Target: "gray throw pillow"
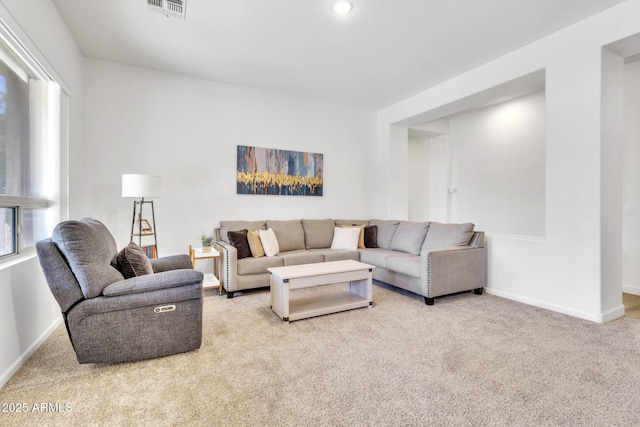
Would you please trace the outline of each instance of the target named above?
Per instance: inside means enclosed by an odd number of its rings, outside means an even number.
[[[125,279],[144,275],[153,274],[153,269],[151,263],[140,246],[133,242],[131,242],[117,254],[117,263],[119,271],[121,272]]]

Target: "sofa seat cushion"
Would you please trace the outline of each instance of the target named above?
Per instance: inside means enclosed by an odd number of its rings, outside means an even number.
[[[283,259],[284,266],[306,264],[324,262],[324,256],[320,253],[315,252],[306,250],[295,250],[297,251],[280,252],[279,257]]]
[[[333,238],[335,224],[332,219],[303,219],[302,223],[304,231],[305,248],[307,249],[330,248]]]
[[[265,222],[267,227],[273,229],[279,245],[279,250],[283,252],[302,249],[305,249],[305,236],[301,220],[283,220],[277,221],[273,220],[269,220]]]
[[[360,261],[364,263],[371,264],[377,267],[383,268],[387,269],[387,263],[389,258],[396,257],[415,257],[415,255],[402,252],[383,249],[377,248],[379,249],[366,249],[360,250]]]
[[[323,252],[325,262],[345,260],[351,260],[360,261],[360,253],[356,250],[350,250],[330,249]]]
[[[260,230],[266,230],[265,221],[249,221],[239,220],[237,221],[220,221],[220,234],[223,241],[227,243],[230,243],[228,235],[228,231],[236,231],[246,229],[250,231]]]
[[[266,257],[256,258],[250,257],[241,259],[237,261],[237,275],[247,275],[263,273],[268,273],[267,269],[271,267],[278,267],[283,266],[283,259],[279,256],[272,257]]]
[[[420,279],[421,278],[421,274],[420,268],[421,264],[421,260],[419,254],[414,256],[406,257],[389,257],[387,260],[387,269],[393,272],[398,273]]]

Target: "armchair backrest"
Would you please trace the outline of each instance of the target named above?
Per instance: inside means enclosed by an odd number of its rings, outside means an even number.
[[[69,267],[66,260],[53,242],[51,238],[47,238],[36,243],[36,249],[39,261],[46,280],[53,295],[60,307],[62,312],[66,313],[77,301],[85,299],[83,293],[75,276]]]
[[[109,231],[101,222],[91,218],[85,218],[78,221],[74,220],[62,222],[55,227],[51,240],[62,256],[80,288],[84,298],[93,298],[99,296],[105,287],[112,283],[124,279],[121,273],[112,265],[112,261],[117,254],[117,248],[115,240]]]

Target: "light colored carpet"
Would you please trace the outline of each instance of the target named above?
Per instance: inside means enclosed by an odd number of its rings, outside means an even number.
[[[0,413],[0,426],[44,425],[126,425],[307,426],[370,425],[393,426],[428,425],[447,426],[640,426],[640,321],[626,318],[600,325],[489,295],[461,294],[439,299],[429,308],[417,296],[375,285],[373,307],[284,324],[269,309],[269,292],[263,291],[248,293],[229,300],[207,290],[205,301],[204,340],[198,351],[154,360],[108,366],[78,365],[63,326],[57,329],[0,391],[0,403],[26,402],[28,413]],[[33,413],[34,403],[68,404],[69,413]],[[330,286],[303,291],[327,292]]]

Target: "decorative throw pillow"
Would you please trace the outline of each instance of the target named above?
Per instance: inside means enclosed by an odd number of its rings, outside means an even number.
[[[254,258],[257,258],[265,256],[265,254],[260,238],[258,229],[254,231],[250,231],[247,235],[247,237],[251,253]]]
[[[364,244],[365,248],[377,248],[377,228],[376,224],[371,226],[366,226],[364,229]]]
[[[142,248],[135,243],[131,242],[117,254],[117,262],[118,270],[121,272],[125,279],[144,275],[153,274],[153,269],[150,261],[145,254]]]
[[[358,247],[358,242],[360,234],[360,228],[348,228],[336,227],[334,230],[334,235],[331,247],[331,249],[343,249],[356,251]]]
[[[277,255],[280,251],[278,241],[272,228],[270,228],[266,230],[258,230],[261,242],[266,256],[269,257]]]
[[[237,259],[242,259],[251,256],[251,252],[247,238],[248,229],[242,229],[244,230],[230,231],[228,233],[230,244],[237,249]]]
[[[364,241],[364,231],[365,225],[358,225],[355,224],[351,225],[343,225],[340,227],[345,228],[356,228],[360,229],[360,231],[358,243],[358,248],[365,248]]]

